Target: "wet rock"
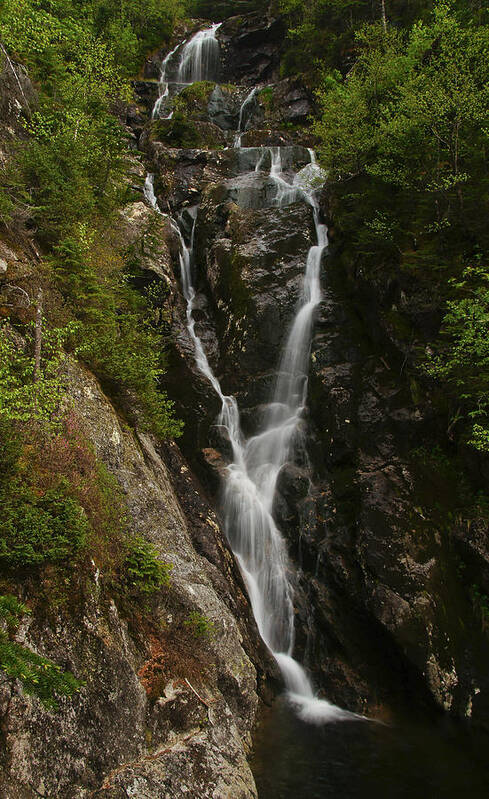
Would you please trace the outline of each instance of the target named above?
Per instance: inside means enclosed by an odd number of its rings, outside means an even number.
[[[285,35],[284,22],[280,19],[269,18],[260,13],[255,15],[248,15],[244,17],[233,17],[225,21],[219,30],[217,35],[221,46],[221,72],[226,78],[234,83],[240,83],[248,85],[255,85],[261,82],[271,80],[278,74],[280,59],[280,51]]]
[[[256,127],[273,127],[280,128],[284,123],[303,124],[307,122],[308,118],[314,111],[314,107],[311,94],[299,80],[291,78],[286,78],[273,85],[263,88],[257,95],[257,101],[264,124]],[[306,132],[302,130],[301,134],[303,138]]]
[[[125,251],[129,251],[140,269],[151,271],[169,285],[173,285],[173,262],[178,254],[179,246],[178,239],[168,217],[159,214],[142,201],[126,206],[121,213],[121,223],[118,230],[119,237],[119,243]]]
[[[139,101],[145,108],[149,116],[159,95],[159,82],[155,79],[147,80],[138,80],[133,82],[133,87]]]
[[[262,147],[287,146],[293,143],[291,135],[287,132],[269,128],[262,129],[254,129],[246,131],[243,135],[241,141],[243,147]]]
[[[229,89],[216,85],[211,94],[208,101],[207,114],[210,121],[219,127],[224,130],[235,131],[238,127],[240,104],[240,97],[232,94]]]
[[[216,151],[204,149],[183,149],[171,148],[157,142],[151,142],[143,138],[142,144],[149,156],[152,170],[155,174],[155,190],[161,210],[178,209],[183,205],[192,207],[199,202],[202,189],[209,182],[217,181],[231,174],[233,166],[233,153],[229,150]]]
[[[162,119],[154,121],[151,125],[149,132],[149,140],[163,143],[170,147],[183,149],[214,148],[225,145],[226,139],[221,129],[211,122],[189,119],[182,115],[175,113],[171,119]]]
[[[302,202],[284,209],[274,208],[257,209],[249,206],[260,205],[255,193],[262,197],[268,192],[267,181],[253,174],[254,186],[244,185],[239,181],[209,187],[204,194],[196,231],[196,248],[199,266],[209,286],[215,305],[215,315],[221,354],[220,366],[233,390],[246,394],[252,387],[246,388],[249,374],[252,378],[254,396],[257,388],[256,377],[274,366],[279,346],[297,300],[304,267],[304,256],[313,241],[314,233],[311,208]],[[243,203],[239,206],[229,198],[229,193]],[[264,399],[253,396],[253,404]],[[239,374],[239,383],[231,377]]]

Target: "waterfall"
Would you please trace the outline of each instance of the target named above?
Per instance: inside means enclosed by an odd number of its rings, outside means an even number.
[[[164,107],[165,101],[169,96],[169,78],[167,73],[171,61],[176,52],[182,46],[179,43],[174,49],[170,51],[161,64],[161,68],[159,82],[159,96],[153,108],[152,114],[152,118],[159,118],[164,116],[164,118],[172,118],[172,111],[165,116],[162,112],[162,107]]]
[[[156,196],[154,190],[154,175],[147,172],[146,176],[143,191],[144,196],[154,210],[161,214],[162,213],[158,205]]]
[[[219,71],[219,45],[215,35],[221,24],[214,24],[210,28],[198,32],[187,41],[181,42],[169,52],[162,62],[159,81],[159,96],[154,105],[151,118],[172,118],[173,112],[165,113],[165,104],[170,95],[170,84],[174,83],[175,89],[197,81],[217,79]],[[169,74],[176,69],[172,64],[177,51],[181,51],[179,63],[173,82]]]
[[[258,87],[254,87],[244,100],[240,108],[239,116],[238,127],[237,133],[234,142],[234,147],[241,147],[241,143],[242,133],[244,132],[246,123],[245,116],[245,112],[250,105],[251,105],[258,90]]]
[[[301,189],[289,184],[283,177],[282,168],[282,160],[281,147],[270,147],[269,149],[271,156],[271,164],[270,177],[275,184],[277,189],[274,204],[278,207],[284,207],[298,201],[303,200],[310,203],[312,202],[312,197],[304,193]]]
[[[226,470],[223,508],[226,533],[244,578],[260,635],[275,658],[283,676],[290,697],[303,720],[319,723],[358,717],[316,697],[311,683],[303,667],[293,658],[294,638],[293,587],[289,576],[292,571],[285,542],[273,518],[273,507],[278,477],[282,469],[292,456],[306,402],[308,373],[314,314],[321,298],[320,279],[321,258],[327,243],[327,229],[320,221],[319,208],[314,189],[315,179],[322,179],[324,173],[317,164],[313,150],[309,151],[311,163],[297,174],[292,185],[283,176],[281,147],[263,148],[254,171],[258,171],[268,150],[271,158],[270,177],[278,189],[272,205],[283,208],[302,199],[312,207],[317,241],[307,253],[301,296],[281,354],[273,393],[265,410],[263,424],[257,434],[246,440],[241,431],[239,408],[234,397],[225,395],[209,363],[201,341],[195,330],[193,312],[196,295],[191,272],[194,234],[198,208],[189,209],[193,220],[190,242],[187,246],[176,222],[171,221],[180,242],[179,257],[183,295],[186,301],[187,328],[194,347],[196,365],[212,386],[222,404],[218,422],[227,433],[234,457]],[[177,78],[177,82],[190,82],[208,77],[215,68],[217,41],[214,36],[219,25],[213,25],[184,44]],[[154,191],[152,175],[147,175],[144,192],[147,201],[160,213]],[[255,94],[256,88],[247,97],[241,107],[235,146],[239,148],[245,110]],[[301,179],[301,173],[308,170],[307,179]]]
[[[186,84],[204,80],[217,80],[219,71],[219,44],[215,35],[221,23],[213,25],[208,29],[197,32],[183,47],[177,75],[177,83]]]
[[[260,633],[278,663],[291,699],[304,720],[318,723],[356,717],[324,700],[315,697],[312,685],[303,668],[292,656],[294,644],[294,620],[293,591],[289,578],[290,567],[285,544],[272,515],[277,482],[281,470],[291,457],[306,400],[308,369],[314,312],[321,299],[319,276],[322,255],[327,244],[327,229],[320,221],[318,204],[313,192],[291,186],[281,177],[282,168],[280,147],[270,148],[272,161],[271,176],[277,183],[278,190],[274,204],[283,207],[302,198],[312,205],[317,241],[308,251],[301,295],[296,312],[282,351],[273,394],[265,411],[261,430],[245,442],[233,442],[234,461],[229,467],[225,486],[224,507],[226,530],[244,577]],[[222,414],[219,422],[227,427]]]

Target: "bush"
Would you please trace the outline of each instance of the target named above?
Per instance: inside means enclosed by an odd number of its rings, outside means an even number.
[[[26,647],[10,639],[8,633],[0,629],[0,668],[9,680],[19,680],[22,684],[25,693],[37,696],[47,709],[55,710],[58,706],[57,697],[64,696],[70,697],[81,689],[81,683],[69,672],[63,672],[61,668],[50,660],[37,654]],[[0,596],[0,617],[6,622],[9,633],[13,634],[17,629],[22,615],[29,612],[28,608],[11,595]]]
[[[196,611],[192,611],[187,619],[184,623],[190,630],[195,638],[206,638],[212,636],[214,629],[214,624],[204,615]]]
[[[463,1],[456,3],[436,2],[432,14],[405,31],[378,23],[356,31],[354,55],[357,59],[345,79],[339,71],[326,71],[318,95],[323,117],[313,126],[320,140],[320,157],[329,175],[329,200],[337,237],[343,246],[340,258],[353,264],[366,280],[395,284],[413,300],[406,302],[401,313],[412,320],[412,327],[396,335],[418,351],[418,365],[440,384],[439,399],[449,417],[447,428],[452,436],[456,421],[459,437],[483,453],[489,451],[489,395],[487,327],[489,316],[489,295],[487,269],[489,258],[489,231],[486,211],[489,198],[489,163],[486,156],[487,143],[489,26],[486,13],[470,15],[471,4]],[[402,318],[398,306],[384,316],[389,325]],[[428,308],[431,312],[430,328],[417,324]],[[438,336],[433,331],[438,318],[443,320]]]
[[[27,64],[32,78],[40,84],[39,105],[26,124],[29,140],[20,149],[0,200],[0,223],[9,224],[17,207],[25,209],[27,204],[38,234],[49,254],[46,260],[70,312],[80,323],[76,336],[73,328],[71,338],[75,351],[93,369],[116,398],[128,391],[135,393],[144,425],[163,437],[179,434],[181,426],[172,416],[172,406],[159,387],[164,369],[162,335],[151,323],[148,300],[139,298],[130,288],[113,251],[99,255],[99,243],[129,195],[127,135],[113,111],[133,97],[129,77],[145,49],[170,36],[181,10],[179,0],[94,0],[83,4],[73,0],[4,0],[0,4],[0,37],[11,51]],[[36,402],[55,409],[58,387],[47,372],[33,390],[32,363],[17,362],[7,376],[16,378],[0,398],[0,411],[22,414],[24,422],[37,417]],[[16,356],[12,346],[0,352],[0,362]]]
[[[34,358],[32,354],[34,347],[34,336],[33,325],[29,325],[25,330],[23,339],[4,323],[0,323],[0,418],[11,421],[22,422],[31,422],[56,423],[64,390],[60,376],[60,367],[65,356],[62,347],[63,342],[76,331],[75,325],[43,331],[41,369],[34,383]]]
[[[19,480],[9,487],[8,495],[2,497],[2,516],[0,520],[0,564],[5,568],[14,569],[39,566],[45,563],[58,563],[73,560],[86,543],[89,531],[89,524],[83,509],[78,502],[67,494],[68,486],[65,482],[56,489],[46,491],[41,497],[29,486]]]
[[[126,554],[123,566],[123,574],[130,593],[137,593],[150,594],[169,584],[171,565],[160,561],[157,551],[149,542],[140,537],[127,539],[126,546]]]
[[[154,319],[153,296],[151,292],[139,293],[130,285],[130,272],[121,256],[101,244],[103,233],[101,223],[100,230],[89,233],[85,225],[80,225],[54,248],[50,264],[78,322],[71,338],[71,345],[76,355],[87,363],[114,396],[128,390],[134,392],[139,403],[143,426],[163,438],[180,435],[182,424],[173,417],[173,406],[159,385],[165,369],[165,348],[161,326]]]

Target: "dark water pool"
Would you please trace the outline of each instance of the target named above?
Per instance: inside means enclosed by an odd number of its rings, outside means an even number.
[[[388,726],[363,722],[342,722],[319,727],[307,725],[297,719],[285,698],[280,698],[264,715],[255,739],[254,752],[251,764],[261,799],[363,799],[489,799],[489,739],[483,733],[478,736],[447,723],[435,725],[396,724]]]

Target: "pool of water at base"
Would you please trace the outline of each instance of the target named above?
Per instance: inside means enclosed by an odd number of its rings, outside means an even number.
[[[449,722],[426,724],[398,722],[388,725],[380,723],[344,721],[317,727],[300,722],[285,697],[281,697],[265,711],[255,737],[251,765],[257,784],[259,799],[385,799],[489,799],[489,772],[487,759],[489,752],[489,735],[482,732],[476,733]]]

